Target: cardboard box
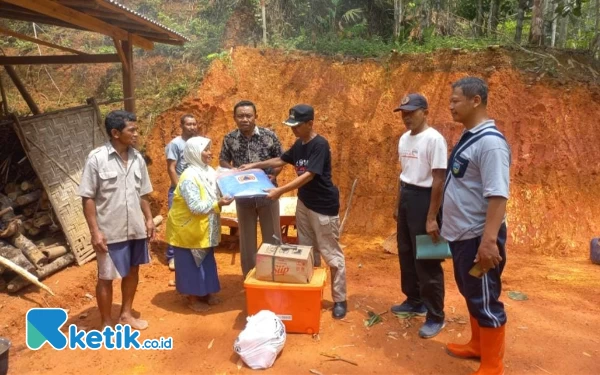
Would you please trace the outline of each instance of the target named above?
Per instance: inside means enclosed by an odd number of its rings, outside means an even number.
[[[285,283],[294,283],[305,284],[310,283],[313,273],[313,266],[314,262],[312,248],[311,246],[292,245],[286,244],[281,246],[267,243],[263,243],[257,252],[256,261],[256,272],[255,276],[257,280]]]

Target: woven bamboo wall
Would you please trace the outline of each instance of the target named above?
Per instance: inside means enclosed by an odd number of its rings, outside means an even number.
[[[20,119],[16,126],[18,135],[32,165],[43,184],[54,210],[58,217],[66,238],[76,258],[77,263],[81,265],[93,259],[95,254],[90,243],[90,234],[82,211],[81,198],[76,195],[87,155],[92,150],[105,142],[105,138],[98,125],[97,113],[94,107],[89,105],[36,116],[28,119]]]

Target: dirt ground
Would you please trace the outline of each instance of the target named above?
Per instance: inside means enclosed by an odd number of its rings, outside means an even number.
[[[0,336],[11,337],[10,374],[81,374],[164,374],[173,373],[240,374],[252,372],[246,367],[238,368],[238,357],[233,350],[233,342],[245,325],[245,302],[238,253],[227,248],[219,248],[217,255],[222,290],[220,296],[224,302],[207,313],[199,314],[187,309],[182,298],[167,282],[174,276],[163,263],[164,242],[153,243],[153,263],[142,268],[139,290],[133,307],[151,324],[141,338],[174,337],[174,351],[56,351],[47,346],[35,353],[25,346],[25,312],[32,307],[58,306],[69,309],[70,322],[82,329],[96,329],[99,317],[94,301],[85,297],[86,293],[94,295],[95,262],[80,268],[74,266],[44,281],[58,294],[53,298],[30,287],[20,298],[0,294]],[[285,348],[268,374],[308,374],[311,368],[326,374],[467,374],[477,368],[477,362],[455,359],[445,354],[443,347],[449,340],[466,341],[470,334],[467,309],[453,281],[451,261],[445,262],[447,326],[441,334],[430,340],[419,339],[417,333],[423,318],[400,320],[388,314],[383,315],[385,321],[368,329],[363,325],[367,310],[382,312],[402,300],[399,284],[399,267],[396,255],[385,253],[381,245],[384,239],[347,235],[341,240],[346,246],[350,311],[343,321],[332,320],[329,309],[332,305],[328,283],[325,291],[319,336],[288,334]],[[509,246],[508,262],[505,273],[503,298],[508,314],[506,359],[507,374],[600,374],[600,318],[598,314],[600,282],[599,268],[585,259],[560,259],[527,255],[519,247]],[[329,362],[320,353],[336,354],[359,364],[355,366],[342,362]],[[528,294],[528,301],[515,301],[507,298],[507,292],[516,290]],[[115,292],[115,301],[120,302],[120,293]]]

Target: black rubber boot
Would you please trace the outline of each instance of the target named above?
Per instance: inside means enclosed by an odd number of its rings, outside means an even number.
[[[341,302],[335,302],[334,305],[332,312],[332,315],[334,319],[341,319],[345,317],[346,316],[347,308],[347,303],[348,302],[345,301]]]

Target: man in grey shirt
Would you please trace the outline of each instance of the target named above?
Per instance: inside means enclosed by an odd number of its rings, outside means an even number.
[[[167,170],[171,183],[168,193],[168,208],[171,208],[174,192],[180,176],[187,167],[183,154],[186,142],[190,138],[198,135],[198,127],[197,122],[193,115],[189,114],[186,114],[181,117],[180,124],[182,131],[181,136],[176,137],[166,146],[165,151],[167,162]],[[170,270],[175,270],[174,259],[174,249],[168,244],[166,256]]]
[[[139,279],[139,265],[149,263],[148,240],[153,238],[155,229],[148,198],[152,188],[143,156],[132,146],[136,145],[138,134],[135,114],[124,111],[113,111],[106,116],[105,123],[107,133],[111,140],[104,145],[90,152],[86,160],[78,193],[82,198],[83,210],[91,235],[91,243],[96,253],[98,269],[98,279],[96,289],[96,296],[103,327],[114,325],[111,315],[113,288],[111,283],[115,279],[122,279],[121,287],[122,295],[121,311],[118,323],[129,324],[132,328],[140,330],[147,328],[148,322],[132,317],[132,305]]]
[[[501,292],[501,277],[506,261],[505,247],[507,235],[505,220],[506,207],[509,191],[510,149],[504,137],[487,114],[488,87],[483,80],[473,77],[466,77],[454,83],[450,109],[454,120],[463,124],[465,129],[459,141],[454,147],[449,160],[444,190],[443,213],[441,235],[449,241],[453,258],[455,279],[460,292],[465,298],[470,315],[472,338],[467,344],[447,344],[449,354],[464,358],[475,357],[482,358],[478,374],[504,374],[503,364],[506,316],[503,303],[499,299]]]

